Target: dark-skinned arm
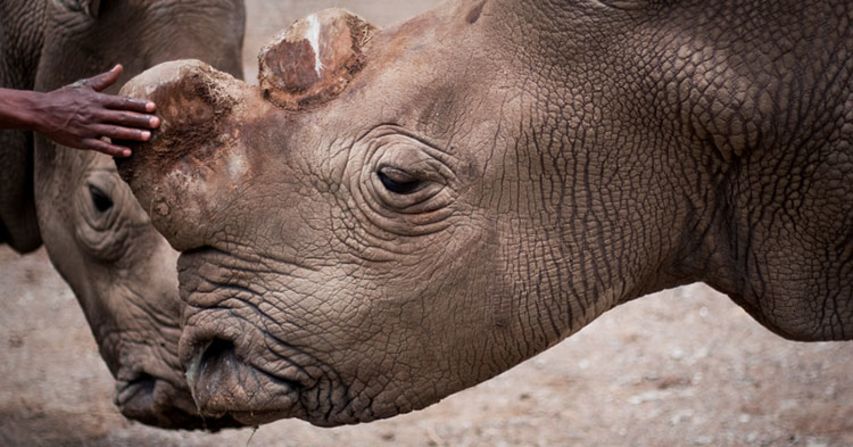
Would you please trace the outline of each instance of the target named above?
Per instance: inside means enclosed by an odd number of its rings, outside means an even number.
[[[116,82],[121,74],[122,66],[118,65],[109,71],[74,83],[56,90],[44,93],[31,91],[0,89],[0,129],[26,129],[41,133],[58,143],[72,148],[94,150],[108,155],[127,157],[132,153],[129,148],[113,144],[112,140],[147,141],[151,136],[151,130],[159,126],[161,120],[152,114],[155,110],[155,103],[148,101],[100,93]]]

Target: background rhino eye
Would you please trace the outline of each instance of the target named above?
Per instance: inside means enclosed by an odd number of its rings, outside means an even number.
[[[113,202],[111,198],[104,192],[98,188],[92,185],[89,185],[89,190],[92,202],[97,211],[102,213],[106,211],[113,207]]]
[[[397,194],[409,194],[415,192],[422,186],[423,182],[403,171],[392,168],[383,168],[378,171],[378,176],[384,187],[390,191]]]

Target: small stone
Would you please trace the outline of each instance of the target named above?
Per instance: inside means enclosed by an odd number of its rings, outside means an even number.
[[[24,340],[22,336],[16,334],[11,336],[10,337],[8,341],[11,348],[19,348],[23,346],[24,344]]]
[[[694,445],[708,445],[712,444],[714,439],[712,436],[704,435],[703,436],[699,436],[693,439],[693,441],[692,441]]]
[[[668,391],[661,391],[653,390],[637,394],[628,398],[628,402],[633,405],[638,405],[646,402],[655,401],[661,400],[668,395]]]
[[[683,422],[687,421],[693,417],[693,411],[688,409],[689,410],[680,411],[673,415],[670,419],[670,425],[677,425]]]
[[[670,352],[670,357],[674,360],[682,360],[685,356],[685,355],[684,351],[680,348],[676,347]]]

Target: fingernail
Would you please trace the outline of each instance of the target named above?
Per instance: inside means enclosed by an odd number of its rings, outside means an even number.
[[[145,141],[149,140],[151,136],[151,132],[147,131],[142,131],[142,137]]]
[[[146,105],[146,111],[151,112],[152,112],[155,110],[156,106],[153,102],[148,102]]]
[[[149,121],[149,123],[150,127],[154,128],[158,127],[160,123],[160,119],[157,117],[152,117]]]
[[[124,157],[128,157],[132,154],[131,150],[127,149],[126,149],[122,151],[121,155]]]

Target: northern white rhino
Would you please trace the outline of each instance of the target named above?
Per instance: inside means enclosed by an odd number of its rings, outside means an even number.
[[[119,167],[158,230],[182,253],[178,263],[181,297],[187,305],[179,351],[202,413],[256,423],[294,416],[322,426],[368,421],[417,409],[496,375],[569,336],[610,308],[655,291],[701,280],[728,295],[770,330],[793,340],[850,340],[853,332],[853,4],[847,0],[798,1],[720,0],[586,0],[560,1],[468,0],[449,2],[396,27],[380,31],[341,10],[306,17],[261,53],[260,87],[249,86],[196,61],[158,66],[130,82],[125,92],[162,104],[162,130]]]

